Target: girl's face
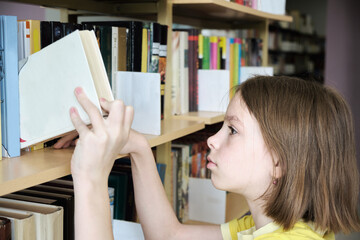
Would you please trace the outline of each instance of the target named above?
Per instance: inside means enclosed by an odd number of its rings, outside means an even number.
[[[273,162],[265,144],[257,121],[249,112],[239,93],[231,100],[227,110],[222,128],[214,135],[207,140],[210,149],[210,153],[208,157],[209,162],[207,166],[211,171],[211,178],[212,182],[216,188],[223,190],[239,193],[246,197],[255,199],[261,196],[267,189],[272,182],[273,170]]]

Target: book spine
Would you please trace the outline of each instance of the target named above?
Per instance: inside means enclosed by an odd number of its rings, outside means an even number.
[[[118,40],[119,32],[118,27],[112,27],[111,29],[112,33],[111,42],[111,78],[110,85],[112,89],[114,97],[115,96],[116,96],[115,92],[116,86],[115,87],[116,81],[115,82],[116,77],[116,73],[118,70],[118,64],[119,38]]]
[[[142,48],[141,65],[141,72],[147,72],[148,50],[148,30],[145,28],[143,28],[142,35]]]
[[[208,36],[204,36],[203,45],[203,54],[202,69],[210,69],[210,40]]]
[[[1,53],[2,68],[1,93],[1,121],[2,147],[3,145],[2,155],[6,157],[16,157],[20,156],[20,130],[19,101],[19,91],[18,68],[17,30],[17,18],[13,16],[0,16],[0,32],[1,32],[0,36],[2,44]]]
[[[210,69],[214,69],[212,70],[218,69],[218,38],[213,36],[211,37],[210,38],[210,45],[211,49],[210,56]]]
[[[201,34],[199,34],[198,37],[198,60],[199,64],[198,69],[203,69],[203,58],[204,46],[203,42],[204,44],[204,36]]]
[[[167,48],[167,28],[169,28],[165,25],[161,25],[161,36],[160,40],[159,59],[159,71],[161,78],[161,119],[164,119],[165,92],[166,72],[166,68]]]

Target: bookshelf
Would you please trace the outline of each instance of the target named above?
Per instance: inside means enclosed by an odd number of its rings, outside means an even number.
[[[46,148],[32,152],[23,152],[21,157],[9,159],[3,159],[0,163],[1,174],[0,183],[0,196],[10,193],[58,178],[65,176],[70,174],[70,162],[74,148],[57,150],[50,148]],[[162,125],[162,135],[158,136],[150,135],[145,135],[148,140],[152,148],[160,145],[204,128],[204,122],[200,121],[192,121],[182,120],[163,120]],[[125,156],[119,155],[119,158]]]
[[[77,1],[67,0],[15,0],[11,2],[32,4],[50,7],[63,8],[65,12],[75,15],[87,14],[104,14],[112,16],[122,16],[155,21],[169,26],[168,39],[172,39],[172,22],[191,25],[198,27],[225,28],[255,28],[259,30],[260,37],[263,41],[263,66],[268,66],[268,46],[269,24],[270,20],[291,22],[293,17],[270,14],[223,0],[138,0],[134,1],[128,0],[81,0]],[[70,160],[74,149],[55,150],[50,148],[23,154],[21,157],[0,161],[0,196],[23,189],[70,174]],[[156,154],[157,162],[166,164],[171,160],[171,141],[205,128],[205,124],[210,125],[223,121],[225,113],[193,112],[179,116],[171,116],[171,82],[172,70],[171,41],[168,41],[168,48],[166,75],[164,120],[162,122],[162,136],[146,136],[151,146],[157,148]],[[233,210],[234,215],[240,213]]]
[[[185,114],[173,116],[174,119],[179,119],[195,121],[203,121],[206,125],[210,125],[221,122],[224,120],[225,113],[221,112],[214,112],[205,111],[201,111],[197,112],[190,112]]]

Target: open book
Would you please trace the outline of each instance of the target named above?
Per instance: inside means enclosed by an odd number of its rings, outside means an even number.
[[[74,93],[74,89],[79,86],[83,88],[89,98],[97,107],[101,113],[99,98],[102,97],[110,101],[113,100],[113,96],[101,55],[94,32],[90,31],[76,31],[57,41],[27,58],[25,64],[20,64],[19,81],[20,109],[20,128],[21,148],[25,148],[29,146],[61,136],[75,129],[70,118],[69,111],[72,106],[77,108],[81,117],[86,124],[90,123],[89,118],[76,99]]]

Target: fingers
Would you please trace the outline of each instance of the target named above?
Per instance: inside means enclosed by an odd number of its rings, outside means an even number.
[[[65,136],[59,139],[53,146],[55,148],[61,148],[66,146],[67,142],[71,142],[72,140],[78,136],[78,132],[77,131],[73,131],[75,132],[72,132]]]
[[[90,131],[86,125],[82,120],[79,115],[78,110],[77,112],[76,108],[72,107],[70,110],[70,114],[71,120],[75,128],[80,136],[80,137]]]
[[[99,111],[96,106],[92,103],[83,91],[84,90],[80,87],[77,87],[75,90],[75,94],[77,98],[78,101],[88,115],[91,121],[95,131],[97,131],[97,128],[101,128],[102,125],[103,127],[103,119]]]
[[[111,106],[111,102],[110,102],[103,98],[100,98],[100,104],[103,109],[107,112],[109,113],[110,111]]]
[[[131,106],[126,106],[124,120],[124,128],[129,131],[130,131],[133,119],[134,113],[133,107]]]

